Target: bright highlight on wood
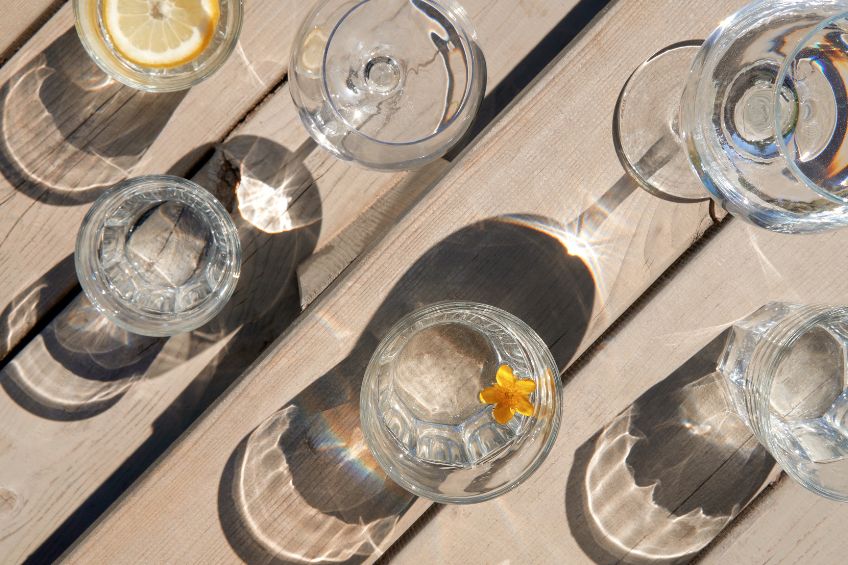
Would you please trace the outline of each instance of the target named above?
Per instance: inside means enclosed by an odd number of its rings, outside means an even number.
[[[104,0],[101,7],[104,26],[114,47],[124,58],[133,63],[147,68],[171,68],[181,66],[197,58],[209,45],[215,33],[220,16],[219,0]]]
[[[496,385],[482,390],[479,395],[480,401],[486,404],[495,404],[493,414],[496,421],[501,424],[507,424],[513,417],[516,412],[529,417],[534,415],[534,407],[528,397],[536,390],[536,383],[531,379],[517,379],[512,368],[507,365],[500,365],[496,375]]]

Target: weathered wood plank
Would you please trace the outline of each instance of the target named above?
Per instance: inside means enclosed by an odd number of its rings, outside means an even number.
[[[230,208],[240,229],[245,259],[239,287],[228,308],[214,321],[198,331],[168,340],[149,340],[129,335],[103,321],[80,297],[11,361],[0,377],[7,394],[0,396],[0,417],[9,432],[0,450],[0,483],[11,503],[7,519],[0,518],[0,553],[20,558],[37,548],[37,556],[45,559],[69,543],[228,384],[300,313],[293,268],[316,248],[330,254],[338,245],[336,234],[376,201],[379,218],[365,229],[359,229],[355,245],[345,243],[346,262],[386,223],[395,218],[450,165],[447,160],[416,173],[383,174],[343,164],[315,147],[302,128],[285,84],[230,135],[195,179],[211,190]],[[573,2],[534,1],[521,4],[472,0],[465,3],[476,12],[480,41],[498,45],[489,56],[489,85],[496,89],[540,39],[563,20]],[[505,29],[503,23],[521,16],[523,24]]]
[[[539,473],[520,489],[496,501],[471,508],[444,507],[398,553],[391,563],[411,563],[426,550],[438,562],[492,561],[633,563],[689,561],[726,527],[729,531],[701,562],[710,563],[837,563],[843,556],[835,532],[843,530],[847,508],[809,494],[784,476],[774,489],[765,490],[738,525],[732,519],[780,472],[726,403],[719,377],[713,372],[729,325],[772,300],[786,300],[807,303],[844,303],[848,285],[844,280],[843,233],[792,238],[764,232],[735,219],[727,225],[617,332],[604,341],[597,354],[570,377],[566,391],[565,425],[551,456]],[[473,542],[484,531],[487,544]],[[520,519],[520,536],[511,535]]]
[[[769,563],[782,564],[797,563],[836,564],[844,562],[846,556],[843,541],[848,511],[846,505],[817,497],[784,474],[776,485],[764,494],[761,500],[742,516],[734,527],[712,547],[707,548],[701,563]],[[827,293],[827,300],[833,304],[845,304],[846,289],[842,287],[841,292]],[[818,263],[810,263],[810,268],[820,268]],[[839,253],[838,247],[833,245],[833,254]]]
[[[611,142],[610,117],[620,87],[632,69],[663,44],[703,32],[739,1],[707,7],[697,2],[665,2],[636,6],[616,3],[552,68],[379,243],[364,254],[296,321],[268,355],[263,357],[70,552],[70,562],[105,560],[217,562],[241,558],[251,562],[307,561],[324,559],[361,561],[373,558],[428,505],[391,486],[368,455],[357,424],[360,376],[377,341],[394,321],[413,308],[436,300],[465,298],[499,305],[526,319],[547,340],[562,366],[596,339],[710,224],[708,205],[678,206],[649,197],[621,174]],[[678,22],[674,30],[667,29],[667,20]]]
[[[0,21],[0,64],[10,57],[12,52],[17,46],[22,45],[30,34],[34,33],[43,20],[47,18],[52,10],[57,10],[63,0],[8,0],[4,4],[4,16]]]

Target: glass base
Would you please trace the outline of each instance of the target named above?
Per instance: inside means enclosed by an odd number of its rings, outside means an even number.
[[[692,170],[679,134],[679,108],[688,73],[702,41],[690,41],[671,45],[654,55],[633,72],[620,94],[615,111],[613,132],[616,151],[625,169],[648,192],[667,200],[684,203],[708,200],[709,196],[701,182]]]

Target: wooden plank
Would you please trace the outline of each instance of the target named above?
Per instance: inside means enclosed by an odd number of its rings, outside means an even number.
[[[214,322],[195,332],[168,340],[147,340],[121,332],[95,313],[85,299],[79,298],[12,360],[0,377],[8,395],[0,395],[0,419],[10,432],[0,448],[0,482],[14,510],[0,522],[0,553],[20,558],[35,550],[39,560],[46,560],[64,547],[219,394],[300,313],[293,268],[316,248],[330,252],[338,246],[336,234],[377,199],[369,214],[375,221],[365,229],[358,228],[356,246],[345,243],[345,259],[408,205],[414,195],[421,194],[449,164],[447,160],[411,175],[370,172],[338,161],[312,143],[301,126],[285,84],[230,135],[195,179],[214,193],[231,209],[241,234],[245,260],[239,287],[229,306]],[[499,44],[488,64],[490,87],[497,88],[511,70],[566,14],[573,4],[540,0],[521,4],[475,0],[465,3],[476,12],[480,41]],[[522,16],[522,25],[504,29],[504,22]]]
[[[775,488],[762,491],[780,472],[752,435],[730,411],[715,370],[729,325],[772,300],[785,300],[803,303],[844,303],[848,285],[844,279],[843,232],[799,238],[773,234],[733,220],[616,333],[604,341],[597,354],[570,377],[566,391],[565,425],[549,460],[527,484],[499,500],[470,508],[444,507],[392,558],[391,563],[412,563],[426,550],[434,561],[447,563],[511,561],[544,562],[646,563],[688,561],[727,527],[728,531],[700,563],[835,563],[843,561],[837,533],[843,531],[848,508],[810,494],[784,476]],[[763,492],[738,525],[733,522],[735,515]],[[473,543],[484,531],[486,543]]]
[[[62,0],[6,0],[4,7],[4,16],[0,22],[0,65],[9,58],[14,50],[25,42],[29,35],[33,34],[37,29],[49,16],[51,12],[59,8]]]
[[[71,562],[123,561],[174,562],[366,560],[375,558],[427,505],[389,484],[369,456],[358,427],[359,378],[378,339],[405,312],[434,300],[464,298],[500,305],[525,319],[548,341],[561,366],[598,337],[710,224],[707,204],[678,206],[649,197],[621,174],[609,136],[610,118],[620,86],[633,68],[663,44],[700,32],[740,2],[726,2],[708,8],[699,2],[666,2],[643,6],[617,2],[552,68],[379,243],[364,254],[296,321],[278,343],[108,513],[67,556]],[[678,22],[675,30],[664,29],[667,20]]]

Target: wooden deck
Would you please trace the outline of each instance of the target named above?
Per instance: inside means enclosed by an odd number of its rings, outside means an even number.
[[[640,190],[618,164],[611,136],[613,108],[629,72],[664,45],[704,36],[745,0],[520,0],[461,0],[476,25],[488,72],[487,96],[472,134],[450,155],[418,171],[381,174],[339,162],[310,141],[295,112],[286,81],[290,41],[311,3],[292,0],[248,0],[240,46],[219,73],[186,93],[144,95],[110,81],[88,59],[75,34],[71,6],[50,0],[12,1],[0,28],[0,385],[0,563],[48,562],[60,556],[74,563],[518,563],[796,563],[843,563],[840,539],[848,507],[818,499],[784,477],[742,424],[729,415],[713,371],[727,326],[769,300],[846,303],[844,234],[787,238],[751,228],[707,202],[685,205],[661,201]],[[548,342],[564,375],[564,424],[550,457],[528,483],[500,499],[469,507],[438,506],[413,497],[390,482],[369,455],[359,428],[358,400],[362,374],[375,345],[393,323],[418,306],[445,299],[468,299],[503,307],[527,321]],[[131,336],[108,323],[80,293],[71,258],[76,230],[89,205],[107,186],[128,176],[165,172],[190,177],[224,201],[239,229],[245,259],[237,292],[222,314],[201,329],[165,340]],[[278,210],[238,206],[237,185],[285,190],[290,207]],[[710,434],[690,434],[690,421],[709,422]],[[270,229],[283,218],[290,229]]]

